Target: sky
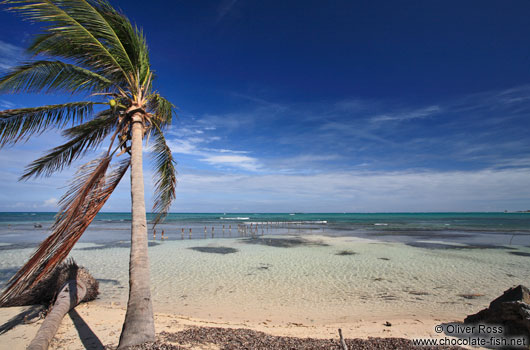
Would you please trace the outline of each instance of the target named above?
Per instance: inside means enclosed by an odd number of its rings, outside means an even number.
[[[110,0],[144,31],[150,50],[156,88],[177,106],[177,118],[166,134],[177,163],[178,185],[172,212],[390,212],[530,210],[530,2],[525,0],[469,1],[273,1],[237,0],[149,2]],[[102,152],[97,150],[54,177],[17,181],[27,164],[64,140],[58,131],[49,131],[17,146],[0,148],[0,211],[54,211],[76,167]],[[27,58],[23,51],[39,28],[5,11],[0,12],[0,71],[5,72]],[[0,95],[0,109],[28,107],[74,99],[63,95],[4,95]],[[125,178],[104,208],[104,211],[130,211],[129,179]],[[147,208],[152,205],[152,166],[147,146],[144,164]]]

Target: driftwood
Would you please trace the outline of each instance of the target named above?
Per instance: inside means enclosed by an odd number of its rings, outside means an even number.
[[[55,335],[65,315],[81,301],[85,297],[87,288],[84,282],[76,280],[68,280],[58,295],[55,303],[43,322],[36,335],[27,348],[27,350],[48,350],[49,344]]]
[[[348,350],[348,348],[342,334],[342,330],[339,328],[338,330],[340,339],[340,343],[342,350]]]
[[[62,288],[70,279],[74,279],[78,276],[88,282],[86,282],[89,287],[84,301],[88,301],[93,300],[97,297],[99,284],[89,273],[87,269],[80,267],[71,259],[55,268],[47,277],[42,280],[34,287],[6,300],[0,307],[37,305],[39,304],[47,307],[53,304],[57,295]]]
[[[45,319],[34,338],[27,349],[32,350],[46,350],[57,331],[64,316],[72,309],[80,303],[86,301],[94,300],[98,294],[98,290],[99,284],[89,273],[85,268],[79,266],[72,260],[58,266],[50,275],[42,281],[33,289],[25,292],[16,298],[10,299],[8,304],[3,306],[15,306],[40,304],[49,305],[53,304]]]

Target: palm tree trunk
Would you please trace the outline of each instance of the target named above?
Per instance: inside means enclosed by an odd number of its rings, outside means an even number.
[[[141,116],[138,112],[132,119],[131,162],[131,197],[132,207],[131,244],[129,274],[129,296],[126,314],[118,349],[155,340],[155,334],[153,312],[150,288],[150,277],[148,255],[148,244],[143,175],[142,152],[142,144],[144,129]]]
[[[87,289],[84,283],[79,280],[68,280],[59,293],[53,307],[46,317],[43,323],[39,329],[36,335],[27,348],[27,350],[48,350],[49,344],[55,335],[65,315],[81,301],[82,301],[86,294]]]

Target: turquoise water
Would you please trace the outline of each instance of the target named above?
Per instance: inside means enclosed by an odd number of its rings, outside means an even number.
[[[272,320],[276,322],[303,322],[307,324],[329,324],[373,318],[379,319],[428,317],[458,320],[487,306],[491,300],[513,285],[530,283],[530,213],[437,213],[311,214],[289,213],[267,214],[242,213],[170,214],[165,223],[158,226],[156,237],[149,229],[152,288],[155,310],[208,319],[221,318],[235,322]],[[101,295],[98,303],[124,306],[127,298],[130,227],[130,213],[100,213],[70,254],[78,263],[88,268],[100,282]],[[0,287],[23,265],[38,243],[45,239],[53,222],[54,213],[0,213]],[[462,295],[475,294],[476,299],[467,299]],[[163,229],[168,240],[159,240]]]
[[[507,244],[530,245],[530,213],[342,213],[170,213],[164,224],[159,226],[158,231],[164,230],[170,238],[181,238],[183,228],[187,239],[191,228],[193,238],[204,238],[204,230],[209,237],[213,226],[215,235],[222,235],[224,226],[226,237],[230,233],[237,233],[238,225],[252,226],[258,225],[258,230],[268,229],[268,234],[300,233],[309,234],[324,234],[330,236],[350,236],[388,241],[411,242],[421,240],[438,240],[477,244]],[[0,243],[33,243],[41,241],[53,222],[55,213],[23,212],[19,213],[0,213]],[[130,213],[99,213],[82,239],[83,242],[92,242],[111,241],[128,239],[130,222]],[[153,218],[153,214],[148,214],[148,220]]]

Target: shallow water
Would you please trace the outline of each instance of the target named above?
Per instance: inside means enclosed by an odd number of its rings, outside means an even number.
[[[149,250],[152,275],[152,289],[155,311],[180,314],[200,318],[242,321],[302,322],[314,324],[355,321],[360,319],[394,317],[440,317],[458,320],[484,307],[495,297],[512,285],[530,282],[529,257],[512,253],[530,253],[530,248],[518,245],[508,246],[495,249],[480,247],[468,250],[464,244],[430,240],[427,246],[412,246],[402,242],[385,242],[354,237],[333,237],[297,232],[301,235],[267,235],[255,238],[174,239],[152,244]],[[99,303],[126,303],[128,282],[128,245],[125,241],[111,244],[79,243],[71,254],[79,264],[87,267],[96,278],[101,279]],[[2,283],[23,264],[33,249],[29,248],[0,250],[0,278]],[[475,299],[466,299],[462,295],[479,294]],[[356,254],[340,255],[344,251]]]

